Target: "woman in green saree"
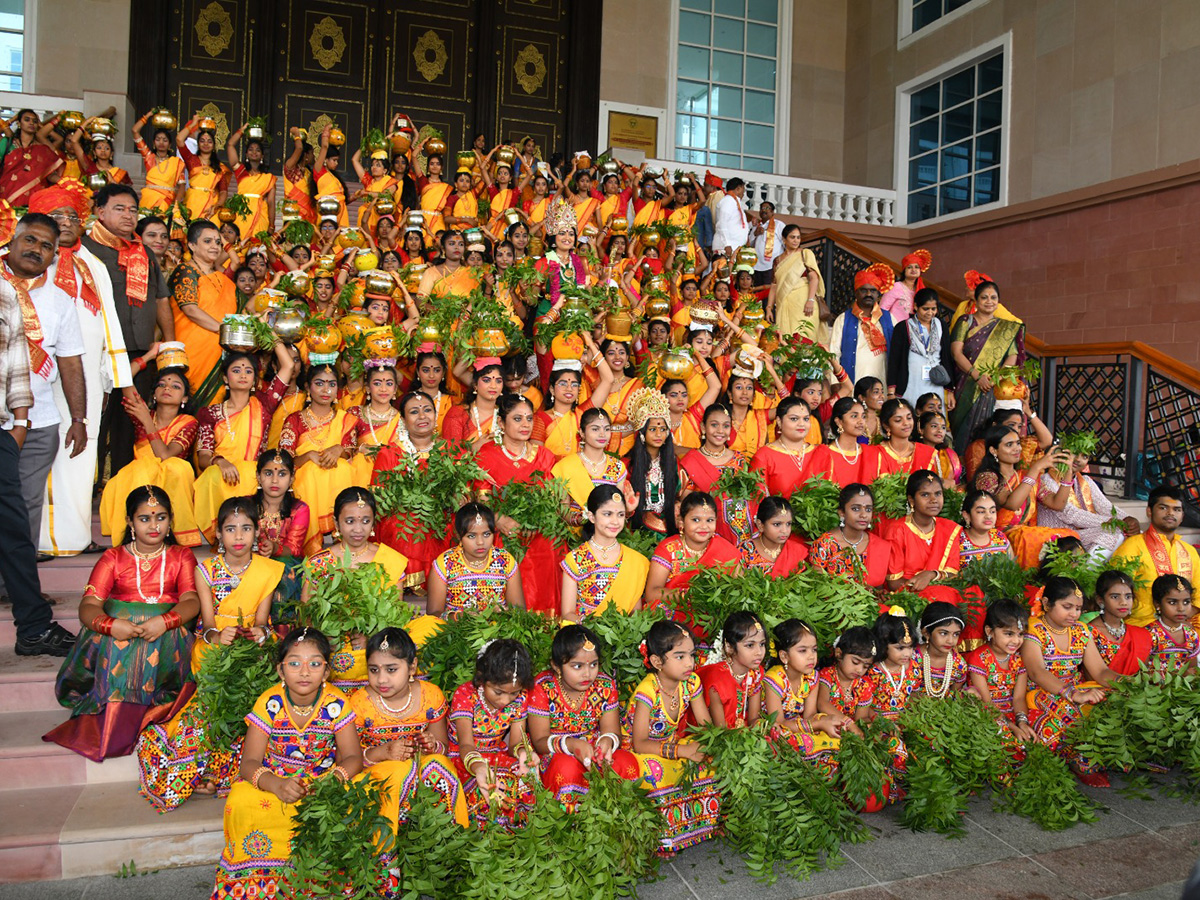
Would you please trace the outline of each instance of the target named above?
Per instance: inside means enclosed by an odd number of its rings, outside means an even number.
[[[956,451],[963,454],[974,430],[992,415],[996,404],[992,381],[983,370],[989,367],[1021,365],[1025,360],[1024,324],[1010,315],[1001,315],[998,285],[985,276],[972,270],[965,277],[974,299],[966,314],[955,320],[951,333],[951,352],[957,370],[954,388],[956,402],[950,418]]]

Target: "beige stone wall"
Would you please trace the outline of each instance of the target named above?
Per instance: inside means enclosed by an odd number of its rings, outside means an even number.
[[[130,0],[38,0],[36,13],[34,93],[80,97],[86,92],[124,95],[127,89],[130,37]]]
[[[898,0],[857,0],[849,5],[846,84],[844,180],[889,188],[894,182],[896,87],[1010,31],[1012,35],[1011,65],[1008,180],[1011,204],[1181,163],[1198,157],[1195,137],[1200,131],[1200,6],[1193,0],[987,0],[947,24],[922,31],[926,33],[897,50]]]
[[[796,0],[794,9],[791,78],[780,87],[790,102],[790,133],[787,175],[831,181],[843,181],[847,53],[846,46],[849,7],[857,5],[862,0]]]
[[[600,99],[604,101],[662,108],[668,108],[670,37],[672,4],[667,0],[603,0],[603,28],[600,82]]]

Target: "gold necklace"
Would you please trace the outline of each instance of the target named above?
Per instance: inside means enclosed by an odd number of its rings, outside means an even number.
[[[507,458],[515,462],[526,461],[529,448],[529,440],[523,443],[521,451],[515,454],[509,451],[506,444],[501,442],[500,446],[502,451]]]
[[[773,552],[766,549],[765,542],[761,535],[758,540],[760,541],[759,553],[765,558],[773,562],[777,560],[783,549],[782,545]]]
[[[717,453],[711,453],[705,449],[705,445],[701,445],[699,449],[702,455],[710,459],[718,460],[719,459],[723,459],[729,448],[725,448],[721,451]]]
[[[378,696],[379,705],[388,713],[397,718],[403,718],[412,704],[419,691],[419,681],[418,684],[418,690],[414,691],[412,682],[410,680],[409,687],[408,698],[405,704],[399,709],[395,709],[388,705],[380,693]]]
[[[579,456],[585,468],[593,478],[603,473],[608,461],[604,458],[597,464],[593,464],[581,449]]]
[[[1047,631],[1053,635],[1060,636],[1067,634],[1069,629],[1066,625],[1060,629],[1056,629],[1050,625],[1048,618],[1043,617],[1042,622]]]
[[[664,716],[670,724],[677,724],[682,714],[682,705],[683,685],[682,681],[678,682],[676,689],[672,696],[667,695],[662,685],[659,675],[655,673],[655,679],[659,696],[662,700],[662,705]],[[667,708],[667,701],[670,700],[675,712],[673,719]]]

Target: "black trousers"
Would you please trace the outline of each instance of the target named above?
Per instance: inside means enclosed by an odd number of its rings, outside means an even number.
[[[20,450],[10,432],[0,429],[0,548],[0,574],[3,578],[12,606],[18,637],[30,640],[41,635],[52,622],[52,609],[42,596],[37,567],[36,548],[30,535],[29,519],[22,492],[19,470]]]
[[[120,392],[114,390],[109,396],[101,421],[98,467],[102,473],[106,454],[110,459],[110,472],[114,474],[134,460],[134,425],[124,409]],[[143,398],[148,402],[152,395],[157,372],[156,367],[152,364],[134,377],[134,385]],[[142,356],[146,351],[129,349],[128,353],[131,359]]]

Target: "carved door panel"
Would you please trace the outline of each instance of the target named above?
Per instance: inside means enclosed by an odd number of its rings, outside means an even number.
[[[325,123],[341,127],[347,138],[340,163],[350,179],[354,178],[349,159],[370,126],[378,127],[372,115],[371,96],[378,64],[377,5],[373,0],[277,0],[273,96],[271,126],[275,133],[284,133],[292,126],[307,128],[314,147]]]
[[[505,141],[517,141],[527,135],[533,137],[542,151],[543,158],[560,149],[564,140],[567,27],[568,7],[566,0],[499,0],[495,14],[495,27],[487,30],[490,46],[494,101],[484,105],[490,108],[493,119],[485,129]]]
[[[199,111],[216,119],[218,147],[222,147],[229,133],[243,122],[252,103],[250,93],[256,79],[250,65],[256,54],[255,27],[258,21],[259,0],[175,0],[168,23],[169,44],[168,53],[169,65],[166,82],[169,98],[168,106],[173,109],[183,124]]]
[[[417,126],[431,125],[445,134],[450,155],[457,150],[470,147],[476,125],[474,103],[478,80],[477,47],[479,28],[477,22],[477,0],[443,0],[435,6],[407,1],[384,4],[386,63],[381,74],[383,94],[380,126],[387,124],[398,111],[408,114]]]

